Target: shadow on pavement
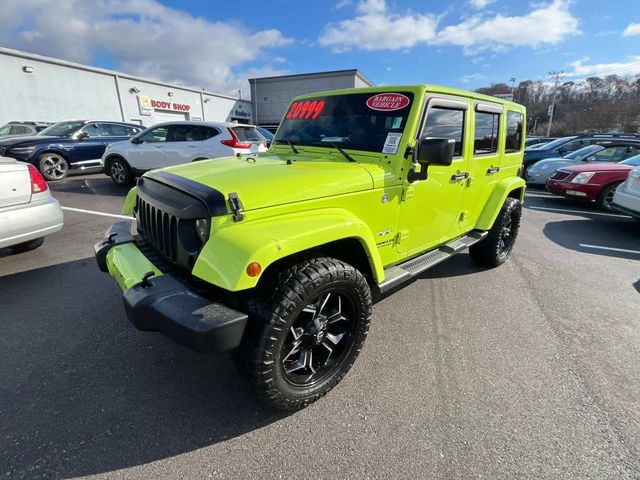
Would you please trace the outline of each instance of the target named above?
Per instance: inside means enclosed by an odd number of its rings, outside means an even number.
[[[52,192],[92,195],[97,195],[111,197],[125,197],[130,187],[117,186],[109,177],[100,175],[101,176],[79,177],[68,177],[63,180],[47,183]]]
[[[565,248],[584,253],[634,260],[640,260],[640,255],[632,253],[621,252],[584,247],[579,244],[595,245],[630,250],[637,250],[640,243],[640,229],[632,219],[609,217],[605,218],[601,217],[593,219],[585,219],[550,222],[545,225],[543,232],[550,240]]]
[[[159,334],[138,332],[126,319],[119,290],[108,276],[97,271],[93,257],[0,278],[0,429],[0,475],[7,478],[43,476],[57,478],[104,473],[173,456],[235,437],[277,421],[285,415],[265,408],[254,399],[251,390],[237,374],[228,356],[210,356],[198,355],[171,342]]]

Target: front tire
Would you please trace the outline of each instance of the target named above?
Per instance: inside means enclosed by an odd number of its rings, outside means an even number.
[[[606,186],[601,190],[596,199],[596,205],[598,209],[610,212],[612,211],[611,205],[615,192],[617,188],[622,182],[617,182]]]
[[[486,267],[496,267],[504,263],[510,255],[516,240],[519,229],[522,211],[521,203],[518,199],[512,198],[507,198],[500,212],[486,238],[470,247],[469,252],[472,258],[478,265]]]
[[[239,349],[234,352],[234,359],[240,371],[248,375],[250,380],[257,388],[261,397],[272,406],[284,410],[297,410],[315,401],[336,386],[353,365],[366,339],[372,312],[371,292],[364,276],[352,266],[333,258],[313,258],[296,264],[272,275],[263,288],[264,294],[256,299],[249,308],[252,322]]]
[[[123,186],[131,186],[134,182],[134,177],[129,166],[126,161],[117,157],[109,160],[107,167],[107,174],[111,177],[112,181],[118,185]]]
[[[57,154],[48,152],[41,154],[38,158],[38,162],[39,170],[47,181],[63,180],[67,175],[69,170],[69,166],[65,158]]]

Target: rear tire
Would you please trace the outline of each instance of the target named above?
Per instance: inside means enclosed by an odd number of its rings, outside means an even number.
[[[596,205],[598,209],[610,212],[612,211],[611,207],[611,203],[614,195],[617,188],[622,182],[617,182],[606,186],[601,190],[596,199]]]
[[[260,294],[245,301],[251,319],[241,346],[232,354],[239,371],[245,374],[258,390],[260,397],[273,407],[284,410],[297,410],[315,401],[335,387],[349,370],[355,361],[367,337],[372,311],[371,292],[364,276],[352,266],[333,258],[310,258],[277,272],[266,279]]]
[[[11,247],[14,252],[18,253],[22,253],[30,251],[35,249],[41,246],[44,242],[45,237],[41,237],[32,240],[15,245]]]
[[[128,164],[125,160],[118,157],[116,157],[108,161],[107,166],[107,174],[111,177],[112,181],[118,185],[123,186],[131,186],[134,182],[134,177]]]
[[[473,260],[480,266],[493,268],[503,264],[509,256],[515,243],[519,229],[522,211],[521,203],[518,199],[512,198],[507,198],[500,212],[486,238],[470,247],[469,252]]]

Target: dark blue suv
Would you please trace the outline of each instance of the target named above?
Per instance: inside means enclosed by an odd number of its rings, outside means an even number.
[[[108,121],[94,121],[78,120],[60,122],[50,126],[33,136],[12,137],[4,140],[0,139],[0,156],[9,157],[32,164],[37,167],[47,180],[59,180],[65,178],[70,169],[82,169],[102,166],[101,158],[107,145],[119,141],[125,140],[144,130],[141,125]]]

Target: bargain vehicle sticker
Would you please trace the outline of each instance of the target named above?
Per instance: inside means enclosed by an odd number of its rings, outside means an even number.
[[[366,103],[369,108],[379,111],[390,111],[402,109],[410,103],[410,99],[406,96],[398,93],[380,93],[382,94],[377,94],[367,99]]]
[[[402,132],[389,132],[383,147],[382,153],[391,154],[396,154],[398,149],[399,144],[402,136]]]

